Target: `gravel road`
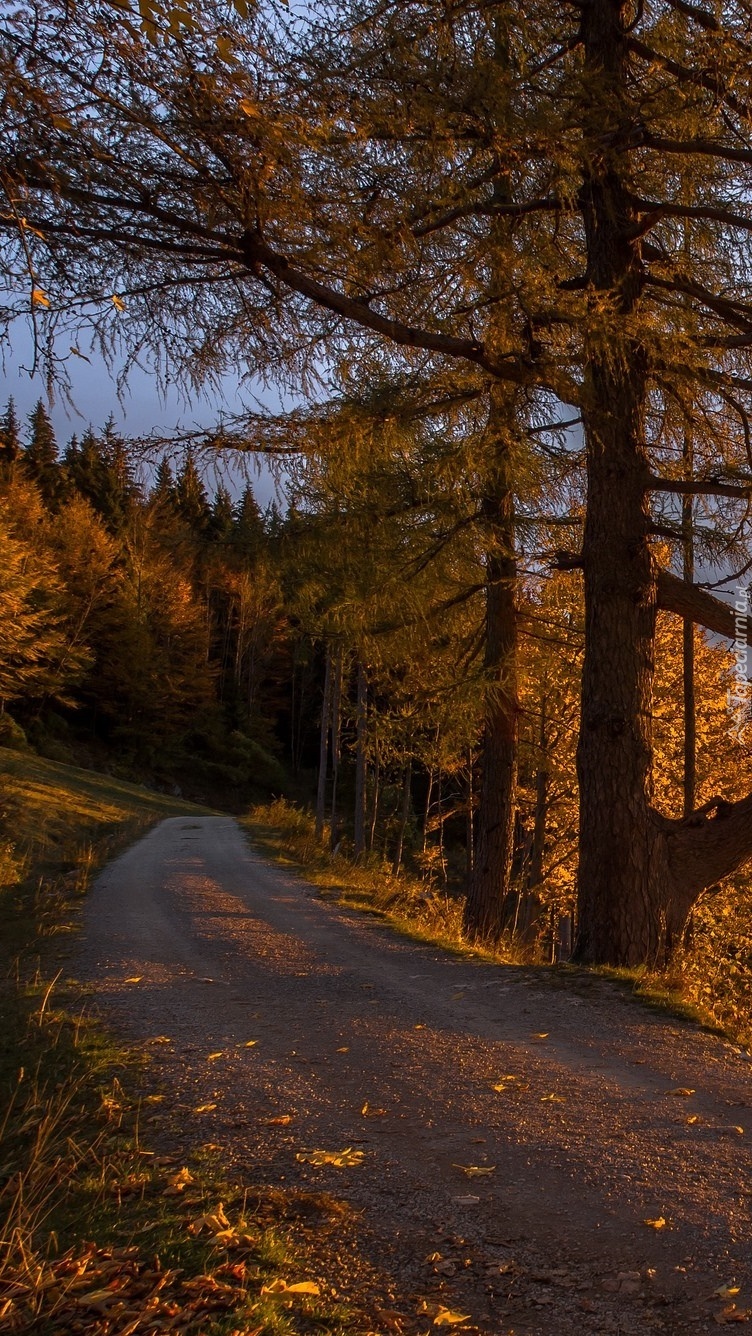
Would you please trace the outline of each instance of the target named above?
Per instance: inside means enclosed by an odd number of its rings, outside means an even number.
[[[76,971],[94,985],[97,1008],[114,1031],[149,1048],[151,1088],[168,1092],[174,1153],[212,1141],[239,1180],[333,1194],[353,1207],[334,1232],[324,1230],[311,1264],[344,1297],[366,1302],[375,1331],[427,1332],[440,1305],[470,1316],[463,1329],[508,1336],[708,1332],[744,1320],[752,1304],[752,1251],[750,1247],[752,1072],[747,1055],[721,1038],[646,1009],[613,985],[588,975],[565,981],[549,972],[481,963],[407,940],[368,916],[343,911],[253,850],[232,818],[180,817],[164,821],[102,873],[88,898]],[[317,1167],[296,1157],[305,1151],[362,1150],[359,1165]],[[733,1296],[715,1293],[732,1282],[742,1288]]]

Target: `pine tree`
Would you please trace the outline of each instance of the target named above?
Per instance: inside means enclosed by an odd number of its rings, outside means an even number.
[[[0,424],[0,467],[7,468],[14,466],[21,455],[20,427],[12,395],[7,402],[6,409]]]
[[[174,505],[175,495],[175,480],[170,463],[166,456],[163,456],[158,465],[155,473],[153,485],[149,493],[149,503],[163,508]]]
[[[207,532],[211,516],[211,511],[205,487],[199,473],[192,451],[187,451],[183,465],[177,476],[175,487],[175,508],[178,515],[187,526],[195,538],[204,537]]]
[[[52,424],[41,398],[29,416],[30,435],[23,454],[24,467],[28,475],[37,485],[46,504],[53,509],[58,505],[64,493],[64,479],[58,456],[58,448]]]

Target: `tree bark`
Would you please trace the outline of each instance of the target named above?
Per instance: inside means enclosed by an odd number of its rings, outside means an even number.
[[[588,0],[583,11],[584,74],[593,90],[594,114],[602,118],[603,151],[589,163],[581,194],[591,293],[584,392],[588,495],[583,547],[585,606],[585,654],[583,667],[581,725],[577,761],[580,796],[580,851],[576,958],[585,962],[636,965],[659,955],[664,937],[661,917],[662,860],[658,855],[659,827],[651,808],[651,710],[656,592],[648,535],[650,520],[647,500],[650,474],[643,432],[646,401],[646,358],[637,336],[616,339],[608,311],[627,318],[634,310],[642,284],[639,250],[629,239],[633,216],[616,142],[625,132],[627,8],[612,0]]]
[[[696,713],[695,690],[695,639],[694,624],[691,618],[684,617],[682,627],[682,667],[683,689],[684,741],[683,814],[686,818],[693,812],[695,805],[696,781]],[[693,530],[694,508],[692,495],[684,495],[682,499],[682,526],[683,572],[684,582],[694,583],[694,539]],[[693,475],[693,446],[691,434],[688,430],[684,436],[683,453],[685,473],[688,479]]]

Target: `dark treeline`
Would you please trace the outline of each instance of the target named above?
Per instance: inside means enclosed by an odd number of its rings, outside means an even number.
[[[100,432],[90,428],[59,450],[48,414],[41,400],[23,425],[10,400],[0,423],[0,702],[3,739],[19,743],[23,734],[48,757],[102,766],[122,775],[220,800],[284,787],[285,777],[279,756],[289,730],[289,679],[293,650],[274,553],[282,538],[274,510],[262,515],[249,485],[236,501],[221,484],[211,499],[189,450],[172,466],[165,458],[148,484],[137,478],[129,447],[110,419]]]

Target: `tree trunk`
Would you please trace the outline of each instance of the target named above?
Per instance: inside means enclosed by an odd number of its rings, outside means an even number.
[[[695,640],[694,625],[691,619],[684,617],[682,628],[684,746],[683,813],[686,818],[693,812],[695,805],[696,781],[696,714],[695,691]],[[683,577],[686,582],[693,583],[694,576],[693,499],[691,495],[682,496],[682,521]],[[684,438],[683,452],[685,477],[691,481],[693,469],[693,453],[691,433],[687,431]]]
[[[515,410],[508,390],[492,389],[489,423],[490,446],[495,450],[495,468],[481,506],[488,536],[485,665],[489,680],[484,727],[480,788],[476,818],[476,843],[473,872],[464,913],[464,931],[470,940],[498,941],[504,928],[504,903],[508,893],[512,857],[517,769],[518,709],[516,675],[516,575],[514,506],[512,489],[511,442]]]
[[[325,819],[327,766],[328,758],[328,741],[330,725],[332,689],[332,648],[327,644],[326,651],[324,684],[323,689],[321,713],[319,764],[316,811],[316,837],[320,842],[323,837]]]
[[[466,824],[466,876],[468,887],[472,882],[474,867],[475,843],[475,826],[473,768],[474,762],[472,746],[468,750],[468,770],[467,793]]]
[[[403,853],[404,841],[410,806],[412,767],[412,759],[408,758],[403,778],[402,802],[397,844],[392,865],[392,876],[397,877],[400,871]]]
[[[366,797],[366,741],[367,719],[367,680],[364,664],[359,659],[357,667],[356,755],[354,830],[354,855],[357,860],[365,851]]]
[[[592,160],[582,188],[581,204],[585,228],[591,295],[583,394],[588,480],[588,496],[583,547],[585,603],[585,653],[583,669],[581,723],[577,761],[580,795],[580,846],[577,960],[631,966],[658,958],[666,941],[661,909],[665,860],[660,857],[660,825],[651,809],[651,706],[656,593],[648,534],[648,466],[643,431],[646,397],[645,357],[638,337],[616,337],[611,310],[623,318],[633,313],[641,286],[639,250],[629,236],[634,220],[618,149],[611,147]],[[624,135],[627,13],[611,0],[589,0],[582,14],[586,74],[594,91],[594,114],[602,117],[604,145]]]
[[[380,794],[380,761],[377,749],[374,765],[373,774],[373,795],[369,835],[369,852],[373,851],[376,833],[379,808]]]
[[[547,745],[547,701],[544,693],[541,700],[541,711],[539,741],[540,754],[536,776],[536,797],[533,832],[527,883],[528,891],[532,890],[543,882],[544,874],[544,854],[547,825],[549,778],[549,765]]]
[[[341,714],[343,665],[343,648],[339,644],[333,656],[332,673],[331,741],[332,763],[332,785],[331,808],[330,848],[335,851],[339,842],[338,783],[341,754]]]

